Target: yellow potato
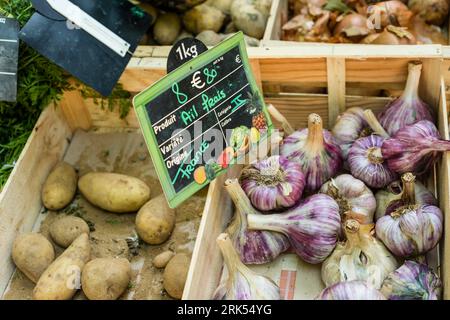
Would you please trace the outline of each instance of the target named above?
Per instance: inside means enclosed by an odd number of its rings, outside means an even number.
[[[198,34],[206,30],[211,30],[215,32],[219,32],[224,22],[225,16],[220,10],[214,7],[204,4],[195,7],[185,13],[183,17],[183,22],[186,29],[191,33]]]
[[[163,194],[162,194],[148,202],[140,209],[136,217],[136,230],[141,239],[145,241],[146,243],[154,245],[163,243],[169,238],[174,228],[176,215],[174,210],[169,207]]]
[[[159,44],[164,45],[170,45],[174,43],[181,31],[181,21],[178,15],[174,13],[167,13],[160,15],[157,19],[153,29],[154,38]]]
[[[60,210],[67,206],[72,200],[76,192],[78,176],[74,168],[66,162],[59,162],[50,173],[43,186],[42,193],[42,200],[45,207],[50,210]]]
[[[84,232],[64,252],[46,269],[39,279],[33,292],[33,300],[66,300],[71,299],[76,292],[80,287],[81,270],[90,259],[90,253],[91,249],[88,235]]]
[[[183,294],[184,289],[188,273],[190,262],[190,257],[185,254],[177,254],[170,260],[166,267],[164,271],[163,277],[163,281],[164,287],[170,296],[176,299],[181,299]]]
[[[51,237],[55,243],[64,248],[67,248],[77,238],[82,234],[85,233],[89,234],[89,227],[87,223],[82,219],[78,217],[72,216],[66,216],[59,219],[52,223],[49,229]]]
[[[30,280],[36,283],[42,274],[53,261],[55,257],[54,248],[47,238],[38,233],[29,233],[20,235],[14,241],[12,252],[12,257],[14,262],[18,269],[22,271]]]
[[[159,254],[154,258],[152,262],[155,267],[158,268],[164,268],[173,257],[176,254],[172,251],[168,250]]]
[[[136,212],[150,199],[150,188],[141,180],[137,178],[120,174],[112,173],[88,173],[79,179],[78,186],[81,192],[86,199],[93,204],[107,211],[118,213]]]
[[[128,287],[131,277],[131,266],[128,260],[123,258],[98,258],[87,263],[82,272],[82,279],[81,277],[83,293],[91,300],[116,300],[121,296]]]

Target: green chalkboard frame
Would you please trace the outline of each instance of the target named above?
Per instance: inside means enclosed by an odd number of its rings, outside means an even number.
[[[146,111],[146,105],[160,94],[171,88],[172,84],[185,78],[185,75],[190,73],[194,70],[202,68],[235,47],[239,46],[241,53],[241,59],[250,85],[253,92],[258,92],[262,96],[253,75],[249,62],[243,33],[239,32],[234,35],[213,48],[199,55],[198,57],[187,62],[152,85],[134,97],[133,102],[134,108],[150,154],[168,203],[171,208],[175,208],[194,194],[203,188],[212,181],[207,180],[204,184],[200,185],[195,182],[190,184],[177,193],[171,184],[171,180],[163,159],[161,152],[158,147],[157,139],[152,128],[152,123]],[[263,138],[267,139],[270,135],[273,128],[273,125],[263,99],[262,98],[263,110],[267,120],[268,134]],[[225,168],[220,174],[226,172]]]

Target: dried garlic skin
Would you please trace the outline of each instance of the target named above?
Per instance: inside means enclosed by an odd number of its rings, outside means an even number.
[[[327,287],[343,281],[361,280],[366,282],[376,289],[380,288],[385,278],[398,267],[397,259],[386,249],[386,247],[371,234],[375,225],[361,225],[357,220],[349,219],[344,224],[344,229],[347,239],[345,242],[339,243],[329,258],[325,260],[322,266],[322,279]]]
[[[388,300],[378,290],[374,288],[369,286],[366,282],[362,281],[348,281],[335,284],[323,290],[315,300]]]
[[[399,268],[390,274],[385,280],[380,290],[385,297],[390,300],[440,300],[442,293],[442,282],[434,271],[425,264],[415,262],[415,261],[408,260]]]

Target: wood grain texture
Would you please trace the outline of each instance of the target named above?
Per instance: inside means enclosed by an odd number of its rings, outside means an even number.
[[[43,112],[25,146],[8,181],[0,195],[0,257],[0,297],[2,296],[15,267],[11,259],[11,252],[14,239],[20,234],[31,231],[42,207],[40,190],[48,174],[55,164],[62,159],[72,136],[72,132],[60,109],[50,105]]]
[[[72,130],[81,129],[87,130],[91,127],[92,123],[89,111],[85,105],[85,101],[81,94],[78,90],[74,90],[65,92],[61,101],[59,105],[66,120]]]
[[[345,97],[346,93],[346,63],[345,59],[341,58],[328,58],[327,61],[328,104],[329,123],[329,127],[333,127],[338,115],[345,111],[346,105]]]

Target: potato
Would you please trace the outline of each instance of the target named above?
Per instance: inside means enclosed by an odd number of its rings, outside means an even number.
[[[179,41],[180,40],[188,38],[193,38],[193,35],[185,30],[182,30],[178,37],[177,38],[174,42],[175,43]]]
[[[164,252],[163,252],[156,256],[153,260],[153,265],[157,268],[164,268],[173,257],[175,254],[175,253],[169,250]]]
[[[183,17],[183,22],[187,30],[195,34],[198,34],[206,30],[211,30],[215,32],[219,32],[224,22],[225,16],[221,11],[213,7],[209,6],[205,4],[202,4],[193,8],[185,13]]]
[[[222,36],[213,31],[209,30],[204,30],[206,31],[203,31],[196,36],[196,39],[200,40],[202,42],[207,46],[214,46],[221,42],[223,38]]]
[[[140,209],[150,198],[150,189],[141,179],[120,174],[110,173],[89,173],[80,178],[78,185],[81,192],[88,201],[97,206],[107,211],[118,213],[134,212]]]
[[[163,194],[162,194],[148,202],[140,209],[136,217],[136,230],[140,238],[146,242],[146,243],[154,245],[163,243],[169,238],[174,228],[176,215],[174,210],[169,207]]]
[[[230,11],[233,0],[209,0],[205,3],[208,5],[216,8],[223,12],[225,14],[230,14]]]
[[[54,249],[49,240],[39,233],[26,233],[18,236],[13,243],[12,256],[14,262],[18,269],[24,273],[30,280],[36,283],[42,274],[54,260],[55,256]]]
[[[76,192],[78,176],[74,168],[66,162],[61,162],[56,165],[47,178],[43,186],[42,193],[42,200],[45,207],[50,210],[60,210],[67,206],[72,200]]]
[[[159,44],[164,45],[171,45],[177,38],[180,33],[181,29],[181,21],[178,15],[174,13],[166,13],[159,16],[154,26],[153,32],[154,38]]]
[[[272,0],[255,0],[254,4],[255,8],[259,11],[266,17],[268,17],[270,14],[272,4]]]
[[[82,234],[85,233],[89,234],[90,229],[87,223],[82,219],[78,217],[70,216],[66,216],[59,219],[52,223],[49,229],[51,237],[55,243],[64,248],[67,248],[77,238]]]
[[[72,298],[80,286],[80,277],[81,271],[86,263],[90,260],[90,251],[91,251],[88,234],[83,233],[46,269],[39,279],[33,291],[33,300],[67,300]]]
[[[183,294],[184,289],[188,273],[190,262],[190,257],[185,254],[177,254],[170,260],[166,267],[164,271],[163,277],[163,281],[164,287],[170,296],[176,299],[181,299]]]
[[[88,299],[93,300],[116,300],[121,296],[128,287],[131,277],[131,264],[127,259],[121,258],[99,258],[91,261],[86,264],[82,272],[82,277],[81,279],[83,291]]]
[[[265,31],[267,21],[267,17],[266,17],[252,5],[245,5],[234,11],[234,15],[232,12],[232,20],[237,29],[241,30],[247,35],[260,40],[263,36]]]

